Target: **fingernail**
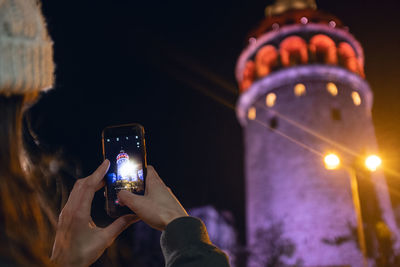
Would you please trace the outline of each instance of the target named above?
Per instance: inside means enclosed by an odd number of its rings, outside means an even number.
[[[106,158],[100,166],[103,168],[109,166],[109,160],[107,159]]]

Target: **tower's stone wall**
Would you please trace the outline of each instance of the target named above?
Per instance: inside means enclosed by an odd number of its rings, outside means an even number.
[[[257,82],[242,98],[246,99],[251,95],[254,99],[246,108],[255,110],[256,118],[248,119],[245,128],[245,152],[247,225],[248,240],[255,254],[259,253],[252,262],[256,266],[267,260],[269,251],[262,251],[263,246],[270,251],[268,243],[272,243],[276,246],[282,246],[282,261],[288,264],[300,262],[306,266],[325,266],[340,265],[362,266],[362,256],[358,246],[356,230],[357,226],[350,185],[349,175],[345,168],[334,170],[325,170],[322,156],[328,152],[335,152],[341,156],[344,166],[357,170],[356,155],[377,151],[369,104],[364,93],[370,90],[367,84],[356,75],[336,67],[311,65],[279,71],[276,75],[286,76],[291,78],[279,81],[273,87],[263,86],[269,84],[268,79],[277,81],[273,75]],[[293,90],[298,83],[304,84],[306,91],[298,97]],[[276,99],[273,107],[268,107],[266,103],[267,94],[276,94]],[[327,89],[329,82],[337,87],[337,94],[333,95]],[[351,95],[356,91],[362,102],[356,105]],[[266,236],[262,234],[276,230],[277,235]],[[311,71],[319,68],[329,70],[326,72]]]

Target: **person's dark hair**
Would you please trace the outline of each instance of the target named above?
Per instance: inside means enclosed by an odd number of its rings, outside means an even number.
[[[27,165],[29,164],[23,148],[22,139],[22,121],[24,106],[30,101],[36,97],[36,93],[22,95],[0,96],[0,199],[0,223],[2,231],[0,233],[0,241],[2,245],[0,247],[0,262],[9,260],[10,262],[17,263],[23,266],[52,266],[49,257],[51,251],[49,246],[52,242],[50,240],[49,221],[44,214],[40,196],[35,188],[35,179],[33,175],[29,175]]]

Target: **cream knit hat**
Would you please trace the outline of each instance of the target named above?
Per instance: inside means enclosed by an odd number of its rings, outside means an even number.
[[[46,24],[41,12],[40,5],[34,0],[0,0],[0,94],[8,95],[17,94],[22,94],[35,91],[45,91],[52,87],[54,80],[53,43],[47,32]]]

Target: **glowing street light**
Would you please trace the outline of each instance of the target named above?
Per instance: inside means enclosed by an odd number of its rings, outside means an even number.
[[[379,166],[381,165],[382,161],[377,155],[371,155],[366,158],[365,163],[366,168],[371,171],[376,171]]]
[[[336,154],[330,153],[331,154],[327,154],[324,158],[325,168],[329,170],[333,170],[338,168],[340,164],[340,160],[338,156]]]

